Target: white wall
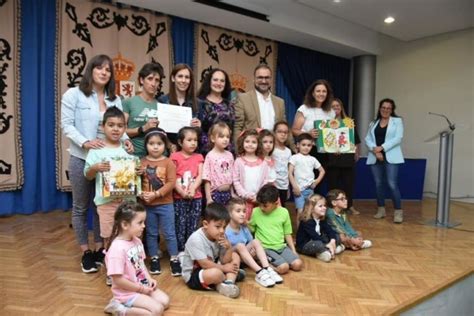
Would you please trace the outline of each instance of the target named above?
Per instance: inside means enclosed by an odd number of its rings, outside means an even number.
[[[377,58],[376,95],[377,101],[385,97],[393,98],[397,105],[397,114],[404,118],[405,126],[405,134],[403,142],[403,150],[406,158],[427,158],[427,167],[424,191],[429,196],[429,192],[437,192],[437,184],[439,145],[438,140],[430,142],[424,142],[446,126],[444,119],[426,114],[430,111],[445,114],[456,124],[452,181],[452,197],[474,197],[474,55],[474,28],[467,30],[449,33],[405,43],[399,42],[389,44]]]

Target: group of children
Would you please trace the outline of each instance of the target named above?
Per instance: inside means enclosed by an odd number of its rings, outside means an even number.
[[[313,190],[321,181],[324,175],[324,168],[310,153],[313,143],[312,136],[303,132],[296,140],[298,153],[293,156],[287,146],[289,127],[286,122],[276,122],[273,133],[267,130],[246,130],[238,137],[235,161],[233,154],[226,150],[231,140],[231,129],[223,122],[216,123],[209,132],[211,148],[205,158],[195,151],[198,147],[198,131],[191,127],[184,127],[179,131],[177,150],[168,156],[168,140],[165,132],[158,128],[151,129],[145,136],[146,155],[137,165],[136,174],[141,180],[137,194],[141,204],[136,203],[136,196],[120,198],[102,196],[103,173],[110,170],[110,159],[136,159],[124,150],[120,141],[126,127],[124,114],[117,108],[111,107],[104,113],[103,126],[105,137],[105,147],[88,151],[84,173],[88,179],[96,179],[96,203],[99,216],[101,234],[106,243],[106,266],[114,297],[106,307],[105,312],[118,314],[148,312],[158,314],[168,307],[169,299],[166,294],[156,288],[156,283],[150,276],[144,262],[146,255],[140,238],[146,224],[146,253],[150,259],[150,274],[161,274],[159,243],[159,231],[164,236],[170,257],[171,275],[181,275],[189,288],[199,290],[215,289],[223,295],[234,298],[239,296],[239,288],[235,283],[246,276],[241,267],[243,263],[255,272],[255,282],[267,288],[283,282],[281,275],[289,270],[300,271],[303,265],[298,253],[314,256],[327,263],[346,248],[354,250],[370,247],[371,243],[352,228],[344,212],[347,205],[344,192],[335,189],[327,194],[327,204],[330,208],[326,211],[326,201],[322,196],[313,194]],[[289,194],[290,182],[295,196],[298,227],[295,244],[292,237],[292,227],[289,212],[284,206]],[[319,170],[319,176],[315,178],[314,169]],[[202,217],[202,227],[198,229]]]

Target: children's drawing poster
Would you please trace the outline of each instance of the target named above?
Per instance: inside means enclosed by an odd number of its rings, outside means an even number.
[[[102,191],[103,197],[124,196],[134,196],[140,193],[140,178],[136,174],[137,161],[135,158],[121,157],[119,158],[113,158],[109,160],[110,164],[110,171],[102,173]]]
[[[317,139],[318,152],[325,153],[355,153],[355,138],[354,129],[355,125],[353,120],[349,118],[345,118],[343,119],[319,120],[314,121],[314,126],[319,132],[319,136]]]

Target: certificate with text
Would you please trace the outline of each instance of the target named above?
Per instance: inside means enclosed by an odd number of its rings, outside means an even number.
[[[159,127],[170,133],[178,133],[179,129],[185,126],[190,126],[192,118],[192,109],[189,107],[172,105],[168,104],[158,103],[157,110],[157,115],[159,122]]]

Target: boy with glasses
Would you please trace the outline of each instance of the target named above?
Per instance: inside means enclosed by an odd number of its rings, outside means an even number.
[[[348,218],[344,210],[347,209],[347,199],[344,191],[337,189],[335,189],[328,192],[326,198],[328,208],[326,214],[329,223],[336,232],[338,233],[342,243],[346,249],[359,250],[371,247],[373,243],[369,240],[364,240],[360,232],[355,231],[350,223]]]

